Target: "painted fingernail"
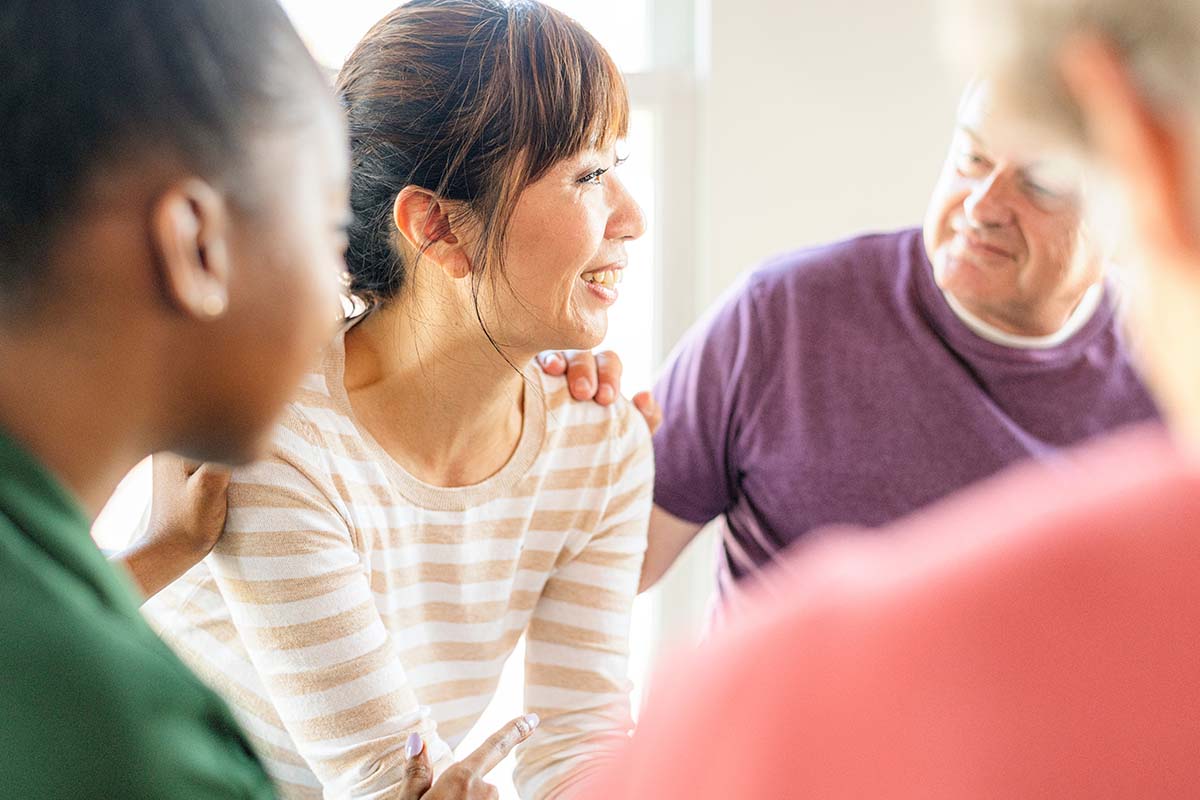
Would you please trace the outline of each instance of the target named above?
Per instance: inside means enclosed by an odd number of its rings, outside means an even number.
[[[540,717],[535,713],[529,713],[522,718],[527,724],[531,731],[537,728],[540,723]]]
[[[406,756],[410,759],[414,758],[422,752],[423,748],[423,741],[420,733],[413,731],[408,737],[406,745]]]
[[[577,396],[581,395],[585,396],[591,394],[592,390],[590,381],[585,378],[579,378],[574,381],[572,387],[574,392]]]

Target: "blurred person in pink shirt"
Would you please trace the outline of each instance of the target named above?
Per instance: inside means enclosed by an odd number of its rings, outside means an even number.
[[[1044,159],[1040,167],[1058,176],[1086,166],[1087,183],[1117,186],[1140,265],[1132,274],[1134,323],[1146,375],[1167,416],[1170,431],[1148,426],[1078,449],[1057,463],[1014,470],[903,521],[884,536],[835,531],[803,545],[753,598],[747,615],[702,647],[669,665],[655,685],[628,750],[583,796],[603,800],[623,798],[1169,798],[1200,797],[1200,392],[1200,2],[1188,0],[956,0],[947,36],[973,73],[989,77],[1002,113],[994,132],[1014,153],[1027,146],[1062,157]]]

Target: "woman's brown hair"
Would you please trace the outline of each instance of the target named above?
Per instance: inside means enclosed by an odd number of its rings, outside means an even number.
[[[501,274],[505,235],[521,192],[559,161],[590,148],[603,148],[626,135],[629,111],[624,81],[610,56],[583,27],[559,11],[532,0],[410,0],[379,21],[361,41],[339,74],[337,87],[348,114],[353,160],[351,201],[354,213],[348,256],[352,294],[374,307],[396,296],[405,285],[413,265],[406,262],[393,221],[393,204],[400,190],[411,185],[427,189],[441,199],[465,203],[480,228],[479,248],[472,258],[475,295],[483,277]]]

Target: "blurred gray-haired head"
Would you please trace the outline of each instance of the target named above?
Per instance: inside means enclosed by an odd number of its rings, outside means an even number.
[[[1148,102],[1164,111],[1200,118],[1200,0],[943,0],[943,39],[950,57],[966,74],[992,77],[1006,106],[1053,133],[1081,145],[1084,134],[1079,109],[1068,94],[1060,74],[1059,61],[1063,48],[1073,37],[1082,34],[1099,35],[1118,49]]]

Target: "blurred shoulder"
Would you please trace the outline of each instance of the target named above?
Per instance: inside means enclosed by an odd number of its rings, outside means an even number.
[[[917,227],[897,231],[866,233],[834,242],[792,250],[767,259],[747,276],[744,291],[766,299],[814,292],[829,291],[846,294],[849,287],[871,284],[877,279],[890,281],[898,267],[911,260],[921,242],[921,231]]]

